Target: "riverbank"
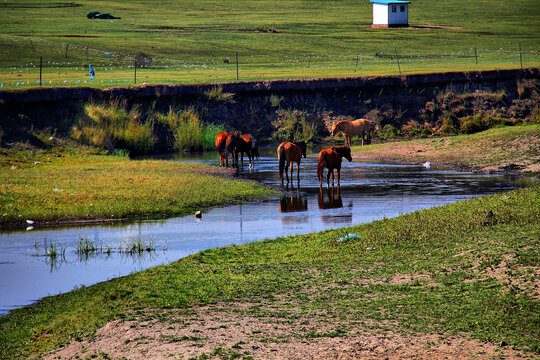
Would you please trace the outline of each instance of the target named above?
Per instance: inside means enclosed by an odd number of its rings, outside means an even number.
[[[232,178],[235,170],[191,163],[160,161],[133,161],[126,157],[85,154],[81,152],[66,154],[60,152],[12,151],[2,157],[0,169],[0,228],[9,228],[55,226],[71,224],[115,222],[128,219],[145,218],[158,218],[191,213],[213,206],[259,199],[271,196],[276,193],[256,183]]]
[[[166,358],[223,359],[239,358],[250,359],[328,359],[339,355],[342,359],[381,358],[397,359],[414,355],[424,358],[536,358],[540,351],[538,325],[539,301],[539,243],[540,189],[539,185],[471,200],[354,227],[203,251],[174,263],[45,299],[33,306],[15,310],[0,319],[0,358],[13,359],[37,356],[41,358],[162,359]]]
[[[353,147],[353,156],[355,160],[379,160],[390,161],[408,164],[421,164],[429,161],[431,165],[447,166],[453,168],[471,171],[532,174],[537,176],[540,172],[540,124],[528,124],[524,125],[496,128],[474,134],[445,137],[437,137],[407,141],[390,142],[360,147]]]

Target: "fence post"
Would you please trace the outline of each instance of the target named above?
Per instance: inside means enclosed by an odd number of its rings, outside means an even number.
[[[238,52],[236,52],[236,66],[237,82],[239,79],[239,71],[238,56]]]
[[[35,49],[32,41],[30,38],[30,44],[33,52],[35,52]]]
[[[65,58],[68,58],[68,51],[69,43],[66,43]]]
[[[311,53],[308,58],[308,68],[310,68],[311,57]]]
[[[399,73],[400,74],[401,74],[400,63],[399,64],[399,59],[397,51],[397,49],[395,49],[395,54],[397,62]]]
[[[359,59],[359,55],[357,54],[356,53],[356,58],[355,71],[357,71]]]
[[[137,58],[135,58],[134,61],[134,82],[136,85],[137,81]]]
[[[519,43],[519,47],[520,61],[521,70],[523,71],[523,65],[522,56],[522,52],[521,43]]]
[[[475,63],[478,64],[477,48],[475,45]]]
[[[88,64],[88,47],[85,48],[86,56],[86,64]]]
[[[42,56],[40,56],[40,76],[39,85],[41,88],[42,84]]]

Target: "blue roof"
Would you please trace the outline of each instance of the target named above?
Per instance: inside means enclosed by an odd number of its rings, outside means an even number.
[[[412,3],[410,1],[398,0],[370,0],[370,2],[375,3],[384,4],[388,5],[389,4],[408,4]]]

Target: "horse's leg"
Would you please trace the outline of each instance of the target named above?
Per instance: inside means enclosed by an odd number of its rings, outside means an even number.
[[[289,178],[288,171],[290,163],[287,159],[285,167],[285,172],[287,181],[287,185],[289,182]],[[292,168],[292,165],[291,166]]]
[[[340,168],[335,169],[337,170],[337,185],[339,189],[340,186]]]
[[[331,168],[328,169],[327,178],[327,189],[329,189],[329,181],[331,173],[333,173]]]
[[[300,161],[298,161],[297,164],[297,177],[298,185],[300,181],[299,174],[300,165]],[[291,169],[292,171],[292,166],[291,165]],[[291,173],[291,178],[292,176],[292,172]]]

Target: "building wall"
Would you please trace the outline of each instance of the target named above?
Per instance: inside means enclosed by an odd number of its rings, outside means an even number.
[[[373,24],[376,25],[387,25],[388,23],[388,6],[382,4],[378,4],[374,3],[373,6]]]
[[[407,25],[408,23],[408,6],[405,4],[390,4],[388,7],[388,24],[391,25]],[[393,8],[395,8],[395,12],[394,13]]]

